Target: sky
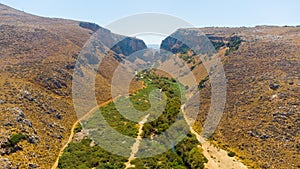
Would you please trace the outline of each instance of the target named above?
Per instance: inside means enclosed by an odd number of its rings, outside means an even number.
[[[107,1],[99,0],[28,0],[0,0],[0,2],[11,7],[36,15],[50,17],[62,18],[93,22],[98,24],[103,27],[121,18],[128,16],[147,12],[168,14],[182,19],[190,23],[196,27],[226,26],[227,27],[252,26],[261,25],[300,25],[300,0],[224,0],[142,0],[111,0]]]

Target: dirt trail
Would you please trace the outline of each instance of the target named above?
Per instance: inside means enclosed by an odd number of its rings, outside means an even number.
[[[129,159],[128,157],[128,162],[125,163],[125,169],[132,167],[136,167],[135,166],[131,164],[131,161],[135,159],[135,157],[136,159],[135,154],[138,152],[140,143],[142,139],[143,127],[145,123],[146,123],[148,118],[150,114],[146,115],[139,123],[139,130],[138,135],[136,139],[136,141],[131,148],[131,153]]]
[[[201,143],[203,151],[203,155],[208,159],[208,163],[205,164],[205,168],[208,169],[248,169],[248,167],[244,165],[244,164],[234,157],[230,157],[228,156],[228,152],[222,149],[218,148],[213,145],[208,141],[207,141],[191,127],[190,128],[191,133],[195,135],[198,141]],[[119,98],[120,96],[117,97],[109,100],[97,106],[96,106],[92,109],[84,116],[80,119],[77,120],[72,127],[70,135],[68,140],[64,146],[61,149],[58,156],[56,161],[52,167],[51,169],[56,169],[58,165],[59,157],[63,154],[64,150],[72,140],[74,135],[74,130],[79,122],[84,119],[88,117],[101,107],[106,105],[111,102]],[[139,122],[139,130],[138,135],[136,139],[136,141],[131,148],[131,154],[129,158],[128,157],[128,162],[125,163],[126,168],[134,167],[134,165],[131,165],[131,161],[135,159],[135,154],[138,152],[139,148],[140,142],[142,139],[141,135],[143,131],[143,127],[146,122],[149,115],[146,115],[143,120]],[[184,106],[183,104],[181,108],[183,113],[184,113]],[[186,119],[189,124],[189,121],[186,117]]]
[[[230,157],[228,156],[228,152],[222,149],[218,148],[213,145],[208,141],[207,141],[195,131],[191,127],[190,131],[195,135],[196,135],[198,141],[202,144],[203,154],[208,160],[208,163],[205,164],[205,168],[210,169],[247,169],[248,167],[244,165],[244,164],[234,157]]]
[[[82,117],[75,122],[71,129],[71,132],[69,137],[67,141],[63,147],[61,148],[58,156],[55,162],[51,168],[52,169],[56,169],[58,166],[59,159],[63,153],[65,149],[72,140],[74,136],[74,131],[78,123],[82,120],[87,118],[101,107],[106,105],[115,100],[119,98],[120,96],[115,97],[117,98],[110,99],[107,101],[101,104],[96,106],[93,108],[87,113]]]
[[[230,157],[228,156],[228,152],[222,149],[218,148],[213,145],[199,134],[193,129],[192,125],[190,125],[190,129],[191,133],[195,135],[198,141],[201,143],[203,151],[203,155],[208,159],[208,163],[205,164],[205,168],[208,169],[248,169],[248,167],[244,165],[244,164],[234,157]],[[184,115],[184,104],[181,108]],[[187,122],[190,124],[190,121],[185,117]]]

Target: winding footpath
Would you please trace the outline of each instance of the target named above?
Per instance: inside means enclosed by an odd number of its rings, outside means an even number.
[[[70,134],[70,135],[67,141],[64,145],[60,150],[59,154],[55,162],[51,168],[52,169],[57,169],[59,160],[60,156],[61,157],[69,143],[71,143],[75,133],[74,131],[77,126],[79,122],[87,118],[95,112],[100,108],[119,98],[120,96],[120,95],[115,98],[111,99],[110,99],[107,101],[101,104],[96,106],[93,108],[87,113],[82,117],[75,122],[71,129]]]

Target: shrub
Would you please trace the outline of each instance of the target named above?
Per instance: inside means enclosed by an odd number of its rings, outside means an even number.
[[[228,153],[229,158],[230,157],[234,157],[236,154],[236,153],[231,151],[229,152]]]
[[[27,136],[22,134],[13,134],[9,140],[9,144],[8,145],[9,147],[13,147],[19,143],[21,141],[27,138]]]
[[[242,40],[241,38],[237,36],[232,36],[234,37],[230,37],[228,41],[227,47],[229,47],[229,50],[226,50],[225,55],[226,56],[227,56],[231,53],[238,50],[240,45],[242,41]]]
[[[228,49],[227,49],[225,53],[225,56],[228,56],[230,53]]]
[[[79,122],[74,130],[75,133],[78,133],[82,131],[82,129],[83,129],[81,124]]]

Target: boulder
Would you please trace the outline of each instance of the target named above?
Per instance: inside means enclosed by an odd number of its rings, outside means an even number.
[[[25,118],[25,115],[23,111],[19,108],[15,107],[14,109],[17,113],[18,111],[18,115],[22,118]]]
[[[58,112],[55,116],[57,119],[61,120],[62,118],[61,114]]]
[[[270,89],[275,90],[279,89],[280,85],[275,83],[272,83],[269,85]]]
[[[39,137],[34,135],[32,137],[31,135],[28,139],[29,143],[34,144],[41,142],[40,141]]]
[[[28,169],[34,169],[38,168],[38,165],[36,164],[31,163],[29,164],[28,165]]]

